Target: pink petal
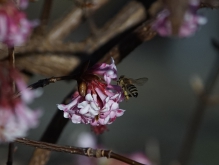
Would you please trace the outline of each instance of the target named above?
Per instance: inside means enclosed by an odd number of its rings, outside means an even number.
[[[110,116],[110,118],[115,118],[116,116],[116,112],[115,111],[111,111]]]
[[[104,102],[107,97],[99,88],[95,88],[96,91],[102,102]]]
[[[123,115],[125,111],[126,110],[118,109],[116,112],[116,116],[119,117]]]
[[[106,125],[108,122],[110,118],[108,115],[106,118],[102,119],[101,118],[98,120],[101,125]]]
[[[110,84],[111,80],[111,78],[106,75],[104,75],[104,80],[108,83],[106,84]]]

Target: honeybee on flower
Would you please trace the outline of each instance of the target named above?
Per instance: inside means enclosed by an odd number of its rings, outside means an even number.
[[[113,80],[117,81],[117,71],[116,66],[113,59],[110,65],[105,63],[101,64],[97,64],[92,67],[88,70],[84,71],[84,72],[80,77],[78,81],[79,85],[79,90],[74,93],[72,100],[68,105],[61,104],[57,104],[58,108],[64,112],[64,117],[71,119],[73,123],[80,123],[89,124],[92,126],[97,126],[110,124],[114,122],[116,118],[122,116],[125,110],[119,108],[119,102],[122,102],[124,100],[124,96],[123,91],[121,87],[117,85],[112,85],[111,82]]]

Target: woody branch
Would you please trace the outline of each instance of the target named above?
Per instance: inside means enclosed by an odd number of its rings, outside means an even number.
[[[144,165],[140,163],[125,157],[115,153],[110,150],[97,149],[89,148],[82,148],[71,146],[68,147],[54,144],[43,142],[42,142],[31,140],[24,138],[19,138],[15,140],[17,141],[16,142],[35,147],[52,151],[60,152],[64,152],[72,154],[82,155],[85,156],[98,158],[103,157],[111,158],[119,160],[128,164],[137,165]]]

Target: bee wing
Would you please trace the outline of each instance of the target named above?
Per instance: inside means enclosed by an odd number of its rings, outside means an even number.
[[[131,79],[132,83],[137,84],[135,85],[141,86],[145,84],[148,80],[148,78],[144,77],[143,78],[135,79]]]

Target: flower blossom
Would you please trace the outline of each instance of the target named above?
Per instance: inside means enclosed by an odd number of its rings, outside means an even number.
[[[8,0],[7,2],[0,4],[0,41],[10,47],[15,46],[21,46],[28,38],[31,32],[32,28],[36,26],[38,24],[37,21],[32,21],[27,20],[26,15],[25,13],[19,10],[17,6],[18,6],[23,9],[24,8],[26,7],[28,3],[27,0],[22,0],[14,2]]]
[[[63,110],[65,118],[71,119],[73,123],[80,123],[89,124],[92,126],[98,126],[97,128],[101,128],[100,126],[110,124],[114,122],[116,118],[122,116],[125,110],[119,109],[119,102],[124,101],[124,95],[122,90],[120,86],[110,84],[112,80],[116,80],[117,76],[117,72],[115,64],[113,58],[111,64],[97,64],[84,73],[80,78],[79,85],[79,90],[74,93],[72,100],[68,105],[59,104],[57,105],[60,110]],[[80,82],[84,83],[83,89],[86,88],[85,94],[81,94]]]
[[[127,155],[127,157],[138,162],[142,164],[149,165],[153,165],[153,164],[144,153],[140,152],[134,152],[134,153]],[[126,163],[113,159],[106,159],[108,160],[104,161],[104,163],[98,163],[98,165],[103,165],[101,164],[110,165],[126,165]]]
[[[28,130],[37,126],[38,122],[38,118],[40,117],[40,111],[32,111],[26,104],[26,103],[30,103],[33,99],[34,97],[34,93],[26,88],[26,86],[19,73],[17,70],[0,65],[0,85],[1,83],[0,90],[0,143],[3,142],[9,142],[14,140],[18,138],[26,136]],[[21,93],[20,92],[21,97],[15,97],[13,88],[12,85],[14,81],[17,88]]]
[[[27,8],[29,1],[27,0],[11,0],[14,4],[15,2],[15,4],[18,8],[25,9]]]
[[[206,24],[207,20],[206,18],[202,16],[197,14],[197,11],[199,7],[199,0],[190,0],[189,6],[187,11],[185,12],[183,20],[180,29],[179,27],[178,37],[187,37],[191,35],[196,31],[199,26],[200,25],[202,25]],[[170,14],[171,14],[169,10],[168,9],[164,9],[159,13],[158,14],[156,20],[153,22],[152,27],[155,31],[156,31],[162,36],[171,36],[172,34],[172,30],[171,23],[169,19]]]

